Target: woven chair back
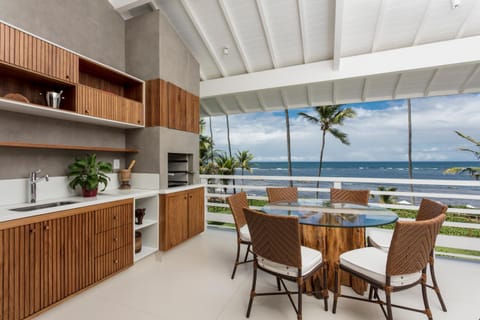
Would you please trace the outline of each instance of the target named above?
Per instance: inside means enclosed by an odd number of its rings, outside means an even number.
[[[448,206],[439,202],[434,201],[424,198],[421,202],[416,218],[417,221],[428,220],[436,217],[441,214],[445,214],[448,208]]]
[[[299,226],[298,221],[298,217],[294,216],[279,216],[269,215],[253,210],[245,208],[244,212],[248,225],[250,231],[253,251],[256,255],[278,263],[294,267],[301,268],[302,264],[301,257],[301,250]]]
[[[244,208],[248,208],[249,206],[247,196],[245,192],[242,192],[232,195],[227,198],[227,201],[231,209],[237,231],[238,234],[240,228],[241,228],[247,223],[244,216],[243,209]]]
[[[267,193],[269,202],[286,201],[292,202],[296,202],[298,199],[298,191],[297,187],[284,187],[280,188],[266,188]]]
[[[334,203],[349,203],[363,205],[368,205],[370,194],[370,190],[348,190],[344,189],[330,188],[330,201]]]
[[[442,224],[446,217],[444,213],[432,219],[419,221],[397,221],[393,235],[390,248],[388,254],[386,269],[387,276],[406,274],[417,272],[423,270],[427,265],[430,254],[434,247],[435,241]]]

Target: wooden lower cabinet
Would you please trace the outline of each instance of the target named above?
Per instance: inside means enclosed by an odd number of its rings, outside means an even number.
[[[133,263],[133,200],[124,200],[105,204],[58,212],[50,214],[0,223],[0,320],[27,318],[44,309],[93,284],[97,281]],[[122,231],[118,238],[112,237],[111,241],[115,242],[117,238],[123,246],[115,250],[115,245],[106,245],[107,250],[113,250],[97,258],[96,253],[100,250],[96,242],[98,221],[108,221],[108,219],[98,219],[106,213],[116,222],[107,225],[118,225],[117,230]],[[110,234],[117,235],[113,230],[109,229]]]
[[[204,215],[204,187],[195,189],[167,194],[160,196],[160,250],[167,250],[204,231],[205,220]]]
[[[133,264],[133,202],[130,200],[126,202],[121,201],[107,207],[96,210],[95,219],[95,280],[98,281],[128,266]]]

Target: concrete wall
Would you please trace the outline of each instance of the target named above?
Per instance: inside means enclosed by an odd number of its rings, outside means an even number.
[[[128,73],[145,80],[149,80],[159,78],[160,62],[158,58],[159,46],[159,11],[155,11],[144,15],[133,18],[126,21],[126,70]]]
[[[159,44],[160,50],[159,54],[160,66],[160,78],[171,82],[189,92],[199,96],[199,87],[200,81],[199,68],[199,64],[190,52],[189,50],[174,30],[163,13],[160,13],[160,22],[159,20],[160,32]]]
[[[0,141],[12,141],[42,144],[52,144],[86,146],[112,147],[125,148],[125,134],[123,129],[107,128],[86,124],[39,117],[2,111],[0,115]],[[40,169],[52,176],[60,176],[65,175],[67,166],[77,157],[84,156],[88,151],[79,151],[44,149],[2,148],[0,150],[0,179],[19,178],[27,177],[31,170]],[[99,159],[111,162],[115,159],[121,159],[121,167],[125,166],[125,155],[121,153],[113,153],[95,152]]]
[[[0,19],[6,22],[67,48],[121,70],[125,70],[125,24],[123,20],[106,0],[0,0]]]
[[[171,82],[189,92],[198,96],[200,79],[199,72],[199,65],[191,53],[169,23],[167,19],[161,11],[155,11],[145,15],[139,16],[131,19],[126,22],[126,67],[127,72],[145,80],[157,79],[158,78]]]

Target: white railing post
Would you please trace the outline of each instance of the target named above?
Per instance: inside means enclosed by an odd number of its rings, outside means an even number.
[[[333,185],[333,187],[337,189],[341,189],[342,187],[342,182],[340,181],[335,181]]]

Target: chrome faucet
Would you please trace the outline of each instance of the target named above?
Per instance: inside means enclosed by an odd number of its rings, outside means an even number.
[[[30,172],[29,185],[28,202],[31,203],[35,203],[36,201],[36,184],[44,179],[48,182],[49,180],[48,174],[46,174],[42,177],[40,177],[36,176],[42,171],[40,169]]]

